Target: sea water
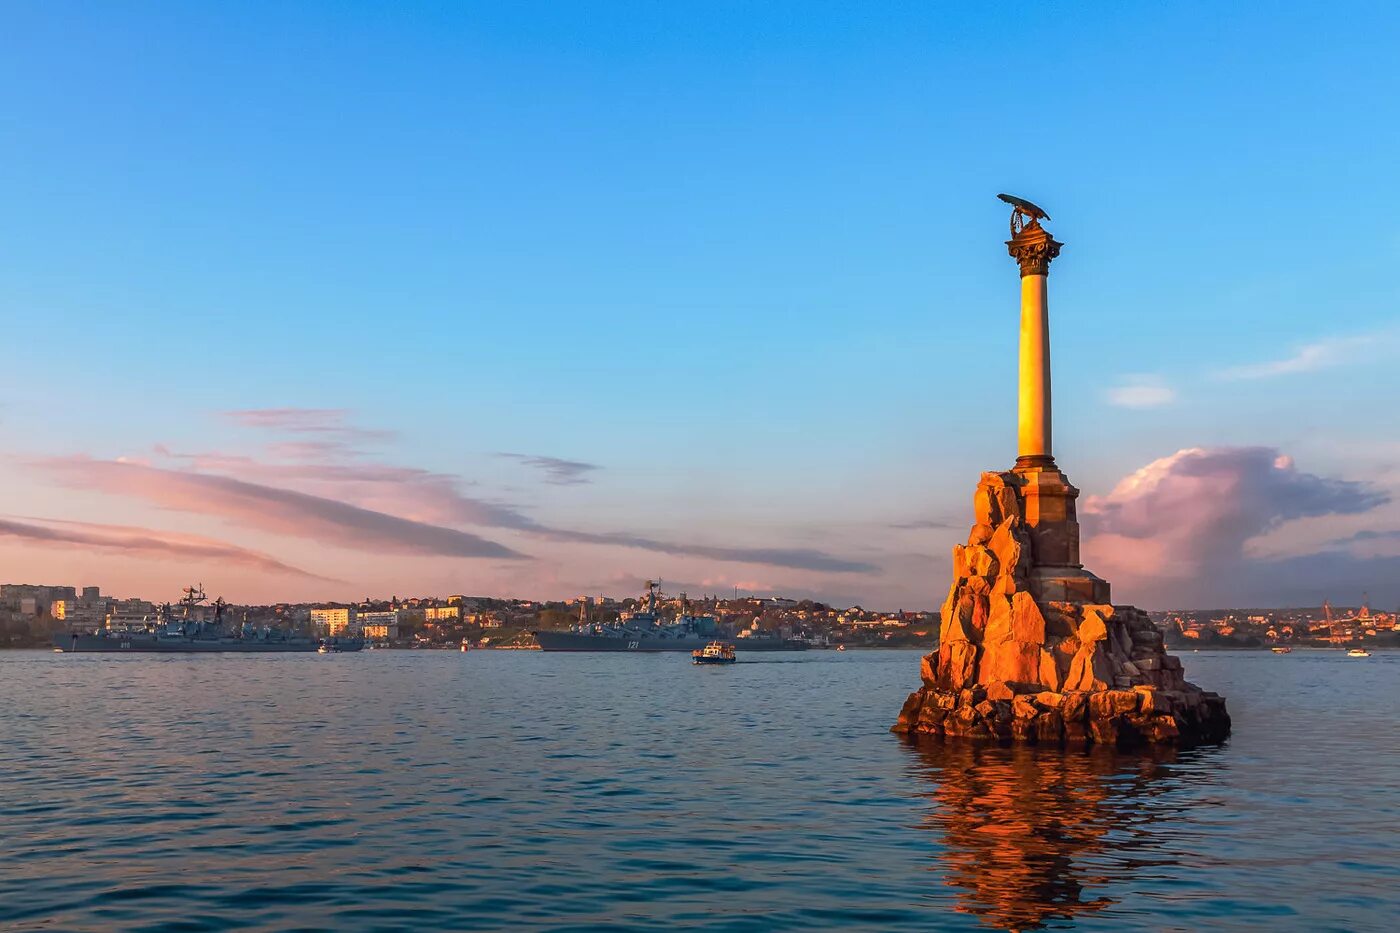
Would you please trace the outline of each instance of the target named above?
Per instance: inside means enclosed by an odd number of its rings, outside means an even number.
[[[917,651],[863,651],[744,655],[736,666],[693,667],[684,655],[383,651],[321,656],[122,656],[0,651],[0,928],[11,930],[422,930],[1143,929],[1393,929],[1400,901],[1400,652],[1348,660],[1341,651],[1183,653],[1188,679],[1226,695],[1236,729],[1226,746],[1149,755],[909,744],[886,731],[918,679]]]

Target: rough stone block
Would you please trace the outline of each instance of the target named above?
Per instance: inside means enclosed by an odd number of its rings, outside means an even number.
[[[954,545],[952,549],[952,564],[954,577],[960,579],[970,576],[970,570],[966,552],[967,548],[962,545]]]
[[[974,511],[976,524],[995,528],[1002,520],[993,491],[985,486],[980,484],[974,494]]]
[[[906,733],[912,729],[924,701],[924,695],[922,691],[916,691],[910,695],[903,705],[896,723],[892,728],[893,732]]]
[[[1074,691],[1093,691],[1107,689],[1114,676],[1110,660],[1105,652],[1098,648],[1099,642],[1084,645],[1074,656],[1064,683],[1064,689]]]
[[[1065,723],[1082,722],[1088,717],[1088,701],[1090,694],[1082,692],[1066,693],[1060,709]]]
[[[939,650],[939,664],[935,682],[941,687],[955,690],[964,688],[975,679],[977,651],[977,647],[966,641],[958,641],[941,646]]]
[[[916,723],[920,732],[929,733],[941,731],[941,725],[950,713],[934,705],[924,704],[918,711]]]
[[[1053,691],[1059,690],[1062,684],[1061,674],[1054,655],[1042,648],[1039,653],[1038,681],[1040,685]]]
[[[1020,591],[1015,594],[1011,601],[1011,636],[1014,640],[1039,646],[1045,644],[1046,634],[1046,623],[1043,615],[1033,599],[1027,591]]]
[[[986,695],[985,687],[978,685],[974,685],[960,691],[958,698],[958,705],[962,707],[972,707],[981,702],[985,699]]]
[[[967,565],[970,575],[976,575],[990,578],[996,576],[998,564],[995,556],[987,546],[971,546],[964,549]]]
[[[1107,625],[1099,607],[1085,606],[1084,611],[1084,617],[1076,632],[1076,636],[1081,643],[1086,644],[1103,640],[1108,637]]]
[[[1014,690],[1004,682],[1000,681],[995,681],[987,685],[986,694],[987,699],[991,701],[1002,700],[1010,700],[1014,698],[1015,694]]]
[[[1171,701],[1156,689],[1145,687],[1138,687],[1134,690],[1139,694],[1139,711],[1146,714],[1170,713],[1172,708]]]
[[[1049,710],[1040,714],[1035,721],[1037,740],[1041,743],[1057,743],[1062,740],[1064,732],[1064,725],[1063,720],[1059,712],[1055,710]]]
[[[1091,695],[1089,701],[1091,719],[1106,719],[1136,711],[1140,702],[1136,691],[1129,689],[1103,691]]]
[[[1120,722],[1116,719],[1092,719],[1089,724],[1089,736],[1095,744],[1107,746],[1116,746],[1118,742]]]
[[[984,682],[998,681],[1030,683],[1039,683],[1041,649],[1039,645],[1015,641],[1004,641],[996,644],[989,641],[984,650],[979,670],[980,679]]]

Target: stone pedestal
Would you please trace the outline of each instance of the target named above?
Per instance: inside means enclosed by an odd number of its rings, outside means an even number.
[[[1079,491],[1055,465],[1053,459],[1047,457],[1048,465],[1027,467],[1018,466],[1012,470],[1023,502],[1025,524],[1030,531],[1034,562],[1038,566],[1079,567],[1079,530],[1075,504]]]
[[[1033,566],[1028,579],[1028,589],[1037,600],[1101,603],[1111,603],[1109,583],[1081,567],[1079,549],[1080,535],[1075,503],[1079,493],[1050,457],[1044,457],[1042,463],[1027,466],[1022,458],[1012,472],[1018,483],[1031,545]]]
[[[1049,743],[1132,745],[1139,742],[1189,744],[1223,740],[1231,724],[1222,698],[1186,682],[1180,661],[1165,652],[1163,636],[1141,609],[1110,604],[1108,584],[1078,564],[1078,525],[1073,512],[1077,490],[1051,465],[983,475],[974,496],[975,522],[966,545],[953,548],[954,580],[943,606],[938,650],[923,660],[922,687],[909,697],[893,730],[904,734]]]

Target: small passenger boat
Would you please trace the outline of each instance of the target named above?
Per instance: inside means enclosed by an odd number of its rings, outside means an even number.
[[[1347,657],[1355,657],[1359,658],[1366,657],[1370,657],[1371,653],[1367,650],[1363,648],[1354,648],[1347,651]]]
[[[724,664],[733,663],[737,660],[734,646],[718,641],[708,643],[703,649],[698,649],[692,652],[693,663],[697,665],[712,664]]]
[[[1289,653],[1293,650],[1291,646],[1275,646],[1270,648],[1272,652],[1278,654],[1285,654]]]

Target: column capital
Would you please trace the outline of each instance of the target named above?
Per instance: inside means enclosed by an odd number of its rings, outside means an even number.
[[[1010,239],[1006,243],[1009,255],[1017,261],[1022,278],[1029,275],[1048,275],[1050,264],[1058,255],[1063,244],[1057,241],[1033,219]]]

